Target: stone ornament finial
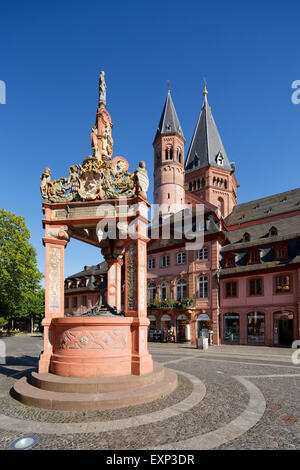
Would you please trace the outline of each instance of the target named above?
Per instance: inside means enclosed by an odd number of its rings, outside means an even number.
[[[205,98],[208,93],[206,86],[206,80],[204,77],[203,81],[204,79],[204,86],[203,95]]]

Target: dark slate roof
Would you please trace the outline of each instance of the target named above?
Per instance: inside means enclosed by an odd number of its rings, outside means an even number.
[[[300,188],[297,189],[277,194],[264,198],[237,205],[233,209],[231,213],[225,218],[225,222],[226,226],[230,226],[273,216],[295,211],[300,210]],[[275,227],[278,221],[274,221]],[[244,230],[248,232],[248,228]]]
[[[282,261],[276,260],[263,262],[259,264],[246,265],[238,265],[232,268],[224,268],[219,271],[220,276],[240,274],[245,272],[258,271],[268,269],[283,267],[288,267],[292,265],[300,263],[300,254],[291,259],[292,260]]]
[[[267,245],[271,242],[274,243],[294,238],[300,237],[300,215],[296,215],[285,218],[259,223],[230,231],[224,232],[225,236],[229,243],[229,245],[223,246],[221,250],[222,252],[246,248],[259,245]],[[277,236],[269,236],[269,232],[272,227],[277,228]],[[245,233],[249,234],[250,238],[249,242],[243,242],[243,237]]]
[[[160,135],[167,134],[173,134],[175,133],[184,138],[184,137],[178,117],[171,97],[170,90],[169,90],[161,117],[159,123],[155,137],[154,142]]]
[[[207,100],[206,93],[204,93],[204,99],[202,107],[188,152],[185,164],[185,171],[188,172],[210,165],[229,170],[234,170],[234,164],[230,164],[220,136]],[[222,165],[218,164],[217,155],[221,155],[223,159]]]
[[[102,274],[105,274],[107,271],[107,263],[104,261],[96,265],[90,266],[85,266],[84,270],[78,273],[72,275],[66,278],[65,280],[69,280],[71,279],[78,278],[86,276],[94,276]]]

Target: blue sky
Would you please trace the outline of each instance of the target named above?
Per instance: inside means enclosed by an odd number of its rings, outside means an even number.
[[[299,137],[300,105],[291,104],[292,82],[300,78],[299,25],[300,1],[228,1],[173,0],[94,2],[64,0],[47,2],[29,0],[3,1],[0,7],[0,80],[5,81],[7,89],[6,104],[0,106],[0,146],[1,168],[0,206],[24,217],[32,235],[32,242],[37,251],[39,268],[44,273],[44,249],[41,242],[43,233],[40,189],[40,176],[45,167],[51,167],[53,178],[67,175],[70,164],[79,163],[90,153],[90,129],[94,123],[97,104],[99,70],[105,70],[107,85],[107,106],[113,121],[114,154],[128,158],[132,172],[142,158],[146,161],[151,181],[148,200],[152,201],[153,148],[152,143],[167,93],[167,80],[171,81],[171,93],[186,140],[187,151],[202,103],[203,76],[207,78],[208,98],[229,159],[236,162],[236,176],[239,184],[238,199],[239,203],[299,187],[300,161]],[[83,265],[97,264],[101,255],[96,249],[72,240],[66,251],[65,275],[80,271]]]

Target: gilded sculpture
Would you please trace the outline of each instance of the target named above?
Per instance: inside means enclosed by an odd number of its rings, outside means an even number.
[[[53,203],[103,199],[116,199],[120,197],[125,197],[130,198],[140,194],[145,199],[149,184],[149,180],[147,172],[145,168],[145,162],[141,161],[137,170],[132,174],[127,171],[129,166],[127,160],[122,157],[116,157],[112,159],[113,149],[113,140],[111,134],[112,123],[108,112],[106,109],[106,92],[105,73],[101,71],[99,81],[99,108],[97,112],[97,120],[91,131],[91,142],[93,155],[86,158],[81,165],[76,164],[69,167],[69,174],[67,178],[63,177],[51,181],[51,170],[46,167],[41,176],[41,183],[40,188],[43,200]]]

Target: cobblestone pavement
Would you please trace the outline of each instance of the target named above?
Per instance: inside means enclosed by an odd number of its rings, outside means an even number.
[[[39,440],[34,449],[152,449],[300,449],[300,411],[299,401],[300,367],[290,362],[293,350],[261,347],[223,346],[212,346],[205,352],[188,345],[150,343],[149,348],[155,360],[178,372],[179,387],[168,396],[148,404],[108,411],[66,412],[43,410],[22,405],[10,396],[10,390],[16,380],[36,369],[38,356],[42,348],[42,338],[38,336],[19,336],[10,338],[2,338],[6,347],[6,364],[0,364],[0,449],[7,449],[15,439],[29,433],[38,434]],[[203,391],[197,394],[195,389]]]

